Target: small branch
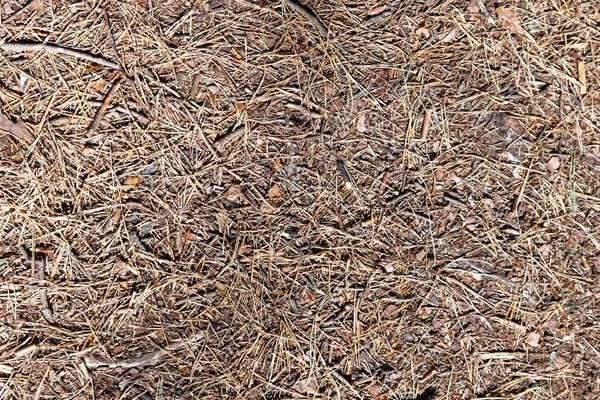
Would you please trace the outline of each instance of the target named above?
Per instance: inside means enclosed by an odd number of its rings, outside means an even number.
[[[314,26],[323,37],[327,37],[328,29],[320,20],[313,11],[299,3],[295,0],[283,0],[283,4],[291,9],[292,9],[300,14]]]
[[[118,66],[119,66],[119,70],[127,77],[127,73],[120,60],[116,45],[112,31],[111,25],[107,10],[105,9],[103,13],[104,15],[105,22],[107,26],[108,36],[116,58]]]
[[[431,122],[431,111],[429,110],[425,110],[425,111],[421,132],[421,139],[427,139],[430,128]]]
[[[293,103],[286,103],[285,108],[289,110],[294,110],[314,118],[318,119],[324,117],[321,113],[313,111],[301,105]]]
[[[525,176],[518,194],[514,199],[511,209],[509,213],[510,218],[508,219],[518,218],[518,208],[526,189],[530,174],[532,165],[533,166],[534,159],[533,156],[530,162],[529,168],[527,168]]]
[[[93,369],[101,367],[114,368],[119,367],[125,369],[144,367],[156,364],[172,352],[178,351],[184,348],[186,344],[195,342],[203,339],[205,336],[204,332],[193,335],[192,337],[181,340],[174,341],[164,349],[160,349],[155,351],[125,358],[117,359],[113,361],[108,360],[102,357],[92,356],[84,357],[85,364],[88,368]]]
[[[119,83],[115,83],[110,89],[106,95],[102,103],[98,109],[92,122],[88,128],[87,132],[89,136],[92,136],[99,125],[109,105],[112,98],[116,92],[119,86]]]
[[[382,12],[381,13],[369,16],[365,19],[365,23],[373,23],[384,19],[392,15],[392,11],[388,10],[386,10]]]
[[[339,171],[343,179],[346,189],[350,189],[353,187],[352,180],[343,162],[344,161],[338,160],[336,163]]]
[[[61,54],[71,56],[113,69],[119,70],[119,65],[102,57],[95,56],[85,52],[60,46],[59,45],[42,43],[12,42],[14,43],[5,43],[0,45],[0,49],[7,52],[21,52],[36,51],[54,54]]]
[[[215,141],[214,146],[221,154],[224,152],[226,146],[243,135],[246,129],[242,126],[235,129],[230,132],[225,134]]]
[[[34,266],[36,270],[37,279],[39,279],[38,294],[40,298],[41,308],[41,313],[44,318],[48,323],[53,324],[54,322],[53,314],[50,305],[47,294],[47,291],[44,286],[45,284],[45,271],[46,263],[44,259],[34,260],[30,256],[26,249],[22,246],[18,246],[19,251],[26,262]]]

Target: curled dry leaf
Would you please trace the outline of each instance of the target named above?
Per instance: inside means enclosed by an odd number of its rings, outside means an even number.
[[[457,34],[457,30],[455,29],[453,29],[445,35],[441,40],[442,43],[446,43],[451,42],[455,39]]]
[[[425,39],[429,39],[431,36],[431,34],[428,28],[421,26],[415,31],[416,35],[424,38]]]
[[[314,394],[318,393],[318,386],[317,382],[315,378],[306,378],[308,379],[301,380],[296,383],[293,387],[292,389],[299,393],[310,395],[310,394]]]
[[[532,347],[538,347],[541,336],[539,333],[535,332],[531,332],[526,335],[526,336],[524,340],[524,343]]]
[[[225,199],[228,201],[233,202],[237,202],[241,200],[242,198],[242,187],[239,185],[234,184],[233,186],[232,184],[224,194]]]
[[[35,139],[31,134],[23,122],[14,122],[8,117],[1,113],[0,114],[0,131],[6,132],[10,134],[16,138],[23,140],[29,144],[33,143]]]
[[[123,183],[123,185],[130,186],[136,186],[139,182],[139,178],[136,176],[129,176],[127,177],[126,177]]]
[[[279,197],[281,193],[280,188],[278,184],[274,184],[269,190],[268,189],[267,196],[272,199]]]
[[[379,396],[380,392],[380,389],[378,385],[374,384],[373,384],[369,386],[368,391],[371,397],[375,398],[375,397]]]
[[[366,118],[366,113],[362,113],[359,117],[357,121],[357,131],[361,133],[363,133],[367,131],[366,124],[365,126]]]
[[[505,28],[511,32],[520,35],[526,35],[527,33],[520,23],[520,20],[516,12],[513,8],[506,6],[502,6],[495,9],[498,15],[498,19]]]
[[[557,157],[552,157],[546,164],[546,166],[548,170],[550,173],[555,173],[553,172],[557,171],[560,166],[560,159]]]

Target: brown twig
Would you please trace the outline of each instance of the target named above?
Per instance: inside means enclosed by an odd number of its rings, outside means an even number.
[[[34,266],[38,281],[38,294],[40,298],[41,308],[41,313],[44,318],[48,323],[53,324],[54,320],[52,310],[48,298],[47,291],[44,286],[45,286],[45,269],[46,263],[44,259],[32,259],[27,251],[24,246],[18,246],[19,251],[26,262]]]
[[[421,132],[421,139],[427,139],[428,134],[430,129],[431,121],[431,111],[429,110],[425,110],[423,122]]]
[[[82,51],[68,48],[53,44],[41,43],[13,42],[11,43],[5,43],[0,45],[0,49],[7,52],[23,52],[36,51],[71,56],[110,68],[118,70],[120,65],[102,57],[92,55]]]
[[[243,135],[246,129],[242,126],[232,130],[232,131],[224,135],[217,140],[216,140],[214,145],[217,150],[222,154],[226,146]]]
[[[323,114],[313,111],[306,107],[298,104],[292,103],[288,103],[284,106],[289,110],[294,110],[309,116],[313,118],[322,118]]]
[[[119,86],[118,82],[112,86],[106,95],[101,105],[98,109],[92,122],[88,128],[87,132],[89,136],[92,136],[99,125],[109,105],[112,98],[116,92]]]
[[[205,337],[205,332],[199,332],[191,337],[179,340],[173,342],[164,349],[160,349],[153,352],[140,354],[140,355],[119,359],[112,361],[106,359],[102,357],[94,356],[88,356],[83,358],[87,367],[91,369],[103,367],[110,368],[115,368],[119,367],[125,369],[144,367],[156,364],[171,353],[182,349],[188,344],[201,340]]]
[[[349,174],[343,162],[344,161],[338,160],[336,164],[341,175],[343,179],[345,188],[347,189],[351,189],[353,185]]]
[[[377,14],[371,15],[367,17],[364,21],[366,23],[372,23],[380,21],[392,15],[392,11],[390,10],[386,10]]]
[[[299,3],[294,0],[283,0],[284,5],[292,9],[300,14],[314,26],[323,37],[327,37],[328,31],[327,27],[323,24],[313,11]]]
[[[113,33],[112,34],[112,29],[109,16],[107,10],[105,9],[103,13],[104,15],[105,22],[107,26],[107,32],[114,54],[115,52],[115,57],[120,71],[127,77],[127,73],[119,58],[119,56],[116,44]]]

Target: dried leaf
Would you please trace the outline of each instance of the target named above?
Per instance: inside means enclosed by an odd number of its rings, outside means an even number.
[[[552,157],[546,164],[546,166],[548,170],[550,173],[554,173],[560,166],[561,165],[560,160],[558,157]]]
[[[531,332],[526,335],[526,336],[524,340],[524,343],[532,347],[538,347],[541,336],[539,333],[535,332]]]
[[[498,15],[498,19],[504,27],[513,33],[521,35],[527,36],[527,33],[520,23],[520,20],[515,10],[507,6],[502,6],[495,9]]]
[[[382,265],[382,269],[387,273],[389,274],[394,272],[394,266],[390,263],[386,263]]]
[[[136,186],[139,182],[139,178],[136,176],[129,176],[127,177],[126,177],[123,183],[123,185],[130,186]]]
[[[382,5],[380,6],[375,8],[368,11],[367,14],[369,16],[373,16],[378,15],[382,13],[387,10],[387,6],[386,5]]]
[[[449,33],[444,36],[441,40],[442,43],[447,43],[453,41],[456,37],[457,33],[456,29],[452,29]]]
[[[357,121],[357,131],[361,133],[363,133],[367,131],[366,124],[365,126],[366,118],[366,113],[362,113],[359,117]]]
[[[272,199],[279,197],[281,193],[280,188],[278,184],[274,184],[269,190],[268,189],[267,196]]]
[[[91,85],[93,89],[99,92],[103,92],[106,86],[106,82],[103,80],[98,80]]]
[[[375,397],[379,396],[380,392],[380,390],[379,386],[373,384],[369,386],[368,391],[371,397],[375,398]]]
[[[568,363],[564,357],[560,356],[556,356],[554,360],[553,361],[558,369],[562,369],[566,367],[568,364]]]
[[[431,36],[431,34],[428,28],[421,26],[415,31],[416,35],[424,38],[425,39],[429,39]]]
[[[24,123],[20,122],[12,122],[12,120],[0,112],[0,130],[8,133],[19,139],[23,140],[29,144],[33,143],[35,139],[28,130]]]
[[[142,174],[145,175],[151,175],[158,171],[157,170],[154,166],[150,165],[143,170]]]
[[[224,196],[226,200],[231,202],[235,202],[239,201],[242,197],[242,189],[240,185],[235,184],[230,186],[228,190],[224,193]]]
[[[215,288],[219,295],[224,295],[228,292],[227,291],[226,287],[222,284],[218,282],[215,284]]]
[[[441,146],[441,141],[439,140],[432,140],[428,142],[427,141],[426,148],[428,152],[431,152],[436,153],[440,150]]]
[[[317,382],[315,378],[309,378],[307,379],[298,381],[292,388],[294,390],[299,393],[304,394],[309,394],[307,395],[319,393],[318,392],[318,387]]]
[[[566,47],[568,48],[580,51],[582,52],[585,51],[588,46],[588,43],[584,43],[586,42],[582,43],[577,43],[569,45]]]
[[[30,9],[36,11],[41,10],[43,7],[43,2],[38,0],[33,0]]]

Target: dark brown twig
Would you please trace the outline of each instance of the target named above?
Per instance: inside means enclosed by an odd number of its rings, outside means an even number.
[[[239,127],[224,135],[215,141],[215,148],[222,154],[226,146],[243,135],[245,131],[245,127]]]
[[[293,10],[300,14],[314,26],[323,37],[327,37],[328,31],[327,27],[323,24],[313,11],[299,3],[294,0],[283,0],[283,4]]]
[[[338,160],[336,163],[339,171],[343,179],[346,189],[351,189],[353,185],[349,174],[343,162],[344,161]]]
[[[44,318],[48,323],[53,324],[54,320],[53,315],[48,298],[47,291],[45,287],[45,271],[46,263],[44,259],[40,259],[36,260],[32,259],[27,251],[24,246],[18,246],[19,251],[26,262],[34,266],[38,281],[38,294],[40,298],[41,308],[41,313]]]
[[[104,99],[101,105],[97,111],[94,118],[87,131],[89,136],[92,136],[99,125],[109,105],[112,98],[116,92],[119,86],[119,83],[115,83],[110,89]]]
[[[105,22],[107,26],[108,36],[111,43],[111,46],[115,55],[116,60],[119,67],[119,70],[127,77],[127,73],[119,58],[119,57],[116,45],[112,31],[112,29],[110,21],[107,10],[105,9],[103,13],[104,15]]]

